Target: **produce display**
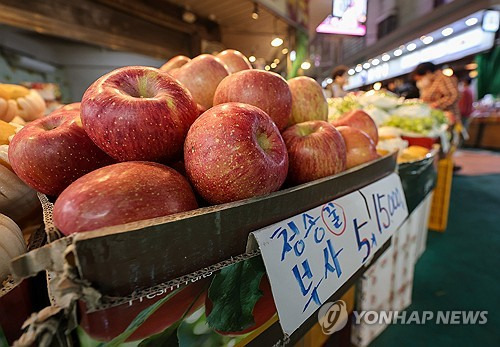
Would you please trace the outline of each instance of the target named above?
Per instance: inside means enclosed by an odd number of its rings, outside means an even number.
[[[18,130],[15,126],[0,123],[0,140],[8,144],[8,158],[3,168],[11,173],[7,198],[20,200],[23,195],[33,196],[35,190],[45,194],[55,201],[53,211],[54,224],[65,236],[77,233],[194,210],[201,206],[227,203],[265,195],[295,185],[333,175],[379,158],[376,148],[378,137],[377,128],[370,116],[358,111],[342,115],[328,123],[328,104],[318,83],[305,76],[287,81],[276,73],[253,69],[244,54],[228,49],[217,56],[203,54],[192,59],[181,56],[175,57],[159,69],[140,66],[122,67],[102,76],[86,90],[81,102],[64,106]],[[207,291],[192,285],[175,292],[171,310],[168,305],[143,317],[146,323],[121,342],[142,339],[163,330],[204,304],[207,324],[223,335],[242,335],[256,329],[270,319],[276,311],[261,258],[237,263],[216,273]],[[89,312],[81,305],[80,322],[83,336],[101,341],[123,338],[119,334],[130,325],[135,316],[154,303],[149,301],[147,306],[115,307],[107,312]],[[250,283],[234,288],[243,276],[244,271]],[[8,230],[18,230],[11,223]]]
[[[344,113],[355,110],[363,110],[373,118],[378,127],[387,126],[396,128],[400,130],[400,135],[435,137],[447,130],[448,119],[443,111],[437,109],[433,109],[427,104],[417,99],[404,100],[389,92],[372,90],[368,92],[355,94],[353,92],[342,98],[329,99],[329,119],[334,120]]]

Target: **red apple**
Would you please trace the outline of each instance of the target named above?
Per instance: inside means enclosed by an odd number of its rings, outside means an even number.
[[[346,168],[348,169],[373,160],[377,159],[378,155],[376,150],[376,146],[372,139],[364,131],[348,126],[339,126],[337,129],[343,137],[346,146],[347,156]]]
[[[54,222],[56,226],[63,234],[67,235],[77,232],[91,231],[104,227],[153,218],[196,209],[197,203],[190,185],[182,175],[167,166],[149,162],[125,162],[108,166],[94,171],[80,178],[67,187],[56,200],[54,207]]]
[[[346,147],[343,139],[340,133],[330,123],[323,121],[309,121],[294,125],[284,131],[282,135],[288,150],[289,164],[288,180],[293,184],[299,184],[311,181],[338,173],[346,169]]]
[[[188,63],[183,66],[172,75],[191,92],[193,99],[205,109],[212,107],[215,90],[221,81],[229,74],[227,66],[218,58],[208,54],[203,54],[193,59]]]
[[[265,112],[258,108],[250,105],[239,103],[228,103],[213,107],[201,115],[191,127],[186,138],[184,149],[184,158],[186,171],[190,180],[203,198],[209,202],[215,204],[224,203],[261,195],[278,190],[286,178],[288,166],[288,158],[285,144],[275,124]]]
[[[338,119],[332,122],[335,127],[342,126],[347,126],[359,129],[363,131],[368,134],[375,144],[375,146],[378,142],[378,129],[373,119],[365,112],[361,110],[353,110],[343,115]]]
[[[218,54],[217,57],[225,63],[228,67],[229,73],[233,73],[244,70],[252,69],[252,66],[246,57],[240,52],[232,49],[228,49]]]
[[[198,115],[197,105],[193,100],[189,92],[167,73],[151,67],[130,66],[115,70],[101,77],[88,88],[83,97],[81,104],[81,116],[84,129],[92,140],[103,150],[118,161],[141,160],[156,161],[162,160],[167,161],[176,159],[181,155],[183,143],[188,130]]]
[[[73,181],[87,173],[105,165],[111,164],[113,160],[93,143],[82,127],[79,110],[72,110],[58,109],[46,117],[34,121],[28,124],[16,134],[10,144],[8,153],[10,165],[17,175],[28,185],[38,191],[48,195],[57,195],[65,189]]]
[[[259,70],[244,70],[231,75],[225,78],[217,88],[214,98],[214,105],[231,102],[239,102],[249,104],[258,107],[268,114],[275,123],[280,131],[286,127],[291,117],[292,105],[292,96],[286,80],[276,73]]]
[[[168,72],[174,69],[179,68],[189,62],[191,59],[183,55],[179,55],[174,57],[169,60],[163,65],[159,69],[166,72]]]
[[[292,115],[290,121],[290,125],[313,120],[319,120],[326,121],[328,117],[328,104],[322,89],[320,85],[313,79],[305,76],[293,78],[287,82],[291,91],[292,97]]]

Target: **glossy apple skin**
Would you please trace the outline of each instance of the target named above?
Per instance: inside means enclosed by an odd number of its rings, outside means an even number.
[[[340,126],[336,128],[340,133],[344,139],[345,145],[346,145],[347,155],[346,168],[348,169],[376,159],[379,157],[376,150],[376,146],[372,139],[363,131],[356,128],[345,126]]]
[[[201,54],[171,74],[183,85],[190,91],[195,102],[199,104],[205,109],[212,107],[215,90],[219,84],[229,73],[227,66],[218,58],[208,54]]]
[[[241,331],[227,332],[216,330],[218,334],[225,335],[229,335],[234,336],[243,335],[255,330],[264,324],[272,318],[277,311],[275,305],[274,299],[272,295],[271,287],[267,275],[263,275],[263,276],[259,285],[259,289],[263,292],[261,298],[257,301],[255,305],[252,313],[254,318],[255,324],[250,327],[245,329]],[[206,315],[207,317],[210,314],[213,308],[213,304],[207,294],[205,303]]]
[[[167,166],[149,162],[126,162],[112,165],[96,170],[82,177],[74,182],[63,191],[56,201],[54,207],[54,222],[56,226],[63,234],[67,235],[77,232],[90,231],[109,226],[158,217],[196,209],[198,206],[193,192],[190,185],[182,175]]]
[[[218,54],[217,57],[226,64],[230,74],[235,73],[239,71],[252,69],[252,66],[248,60],[245,55],[238,51],[232,49],[228,49]]]
[[[88,88],[83,97],[81,104],[81,116],[84,129],[92,140],[104,151],[119,161],[145,160],[150,161],[167,161],[177,159],[182,153],[183,142],[189,128],[198,115],[197,107],[188,91],[167,73],[151,67],[130,66],[115,70],[101,77]]]
[[[282,133],[283,138],[287,147],[289,159],[289,164],[288,181],[292,184],[299,184],[336,174],[345,170],[346,164],[346,147],[341,134],[330,123],[323,121],[308,121],[291,126]]]
[[[128,303],[102,310],[86,313],[86,306],[83,301],[79,301],[79,307],[80,325],[87,334],[94,339],[100,341],[110,341],[124,331],[137,315],[145,309],[168,295],[171,291],[169,289],[164,293],[152,293],[157,295],[150,298],[144,297],[142,301],[138,299],[133,301],[131,305]],[[192,307],[188,312],[187,316],[195,311],[204,304],[208,285],[208,279],[202,279],[188,285],[172,298],[168,300],[139,327],[126,341],[132,341],[141,340],[158,333],[166,329],[180,319],[193,303]]]
[[[332,122],[335,127],[342,126],[347,126],[351,127],[356,128],[363,131],[370,136],[376,146],[378,142],[378,129],[373,119],[365,112],[361,110],[353,110],[343,115],[338,119]]]
[[[275,124],[267,114],[258,108],[250,105],[239,103],[229,103],[216,106],[203,113],[192,126],[187,135],[184,150],[184,158],[186,171],[190,180],[203,198],[213,204],[225,203],[266,194],[278,190],[286,178],[288,167],[288,157],[285,144]]]
[[[288,83],[292,96],[292,115],[290,119],[290,125],[313,120],[318,120],[327,121],[328,117],[328,104],[322,89],[320,85],[313,79],[305,76],[291,78],[287,83]]]
[[[190,58],[183,55],[179,55],[174,57],[169,60],[163,65],[159,69],[166,72],[168,72],[174,69],[179,68],[187,63],[192,60]]]
[[[280,131],[284,130],[288,124],[290,120],[292,109],[292,95],[286,81],[280,75],[271,72],[253,69],[241,71],[227,77],[218,85],[214,98],[214,105],[231,102],[239,102],[249,104],[258,107],[268,114],[275,123]]]
[[[8,153],[10,165],[16,174],[28,185],[39,192],[52,196],[56,196],[60,193],[71,183],[85,174],[103,166],[116,162],[94,144],[82,127],[78,110],[57,109],[49,115],[29,123],[16,134],[10,144]]]

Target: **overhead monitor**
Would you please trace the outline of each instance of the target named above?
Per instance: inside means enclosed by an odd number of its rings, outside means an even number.
[[[367,0],[333,0],[332,7],[332,11],[322,23],[316,28],[316,32],[320,33],[333,34],[359,36],[364,36],[366,33],[366,26]]]

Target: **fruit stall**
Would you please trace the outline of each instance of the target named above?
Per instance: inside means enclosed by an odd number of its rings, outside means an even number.
[[[424,248],[437,160],[446,142],[446,116],[417,101],[403,101],[386,94],[349,95],[341,100],[327,100],[316,80],[303,76],[287,80],[273,72],[255,69],[239,51],[227,50],[215,55],[202,54],[194,58],[175,56],[158,69],[144,66],[121,67],[104,75],[92,83],[80,101],[50,110],[36,90],[16,85],[0,85],[1,243],[0,340],[19,345],[139,345],[282,345],[302,342],[314,345],[329,338],[335,325],[346,325],[354,304],[354,293],[365,297],[377,291],[389,295],[412,282],[412,277],[397,277],[388,288],[370,288],[368,278],[390,268],[397,274],[412,267]],[[345,313],[337,322],[325,321],[325,309],[343,301]],[[362,327],[351,327],[359,345],[364,344]],[[409,305],[406,297],[398,307]]]

